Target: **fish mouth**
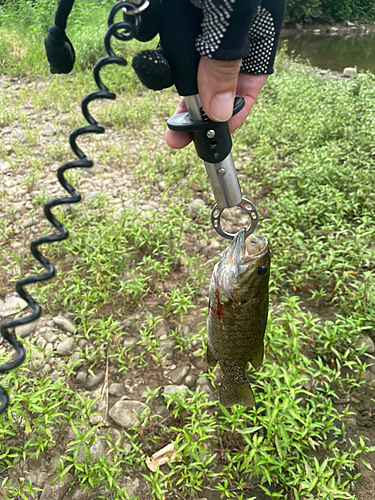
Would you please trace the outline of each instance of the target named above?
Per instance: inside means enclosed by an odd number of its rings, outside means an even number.
[[[236,267],[256,261],[268,251],[268,241],[266,237],[256,234],[251,234],[245,241],[245,235],[246,229],[242,228],[237,233],[228,249],[228,257],[233,265],[237,266]]]

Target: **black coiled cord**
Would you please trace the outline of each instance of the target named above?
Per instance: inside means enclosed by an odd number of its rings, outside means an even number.
[[[47,202],[44,208],[44,215],[53,226],[58,230],[60,234],[54,234],[38,238],[31,243],[30,248],[32,255],[40,262],[47,272],[41,275],[34,275],[19,280],[16,284],[16,291],[28,304],[34,312],[29,316],[4,323],[0,330],[1,336],[17,351],[17,359],[0,366],[0,374],[8,372],[20,366],[25,358],[25,351],[21,343],[10,334],[9,330],[18,326],[28,324],[38,319],[41,314],[41,308],[35,300],[24,290],[24,286],[51,279],[55,274],[55,267],[37,250],[40,245],[64,240],[69,236],[69,232],[57,219],[50,209],[59,205],[77,203],[81,200],[81,195],[67,181],[64,176],[65,171],[75,168],[92,168],[93,163],[76,144],[77,138],[84,134],[102,134],[105,130],[91,115],[88,109],[89,103],[97,99],[115,99],[116,95],[108,90],[100,78],[100,69],[112,64],[127,66],[127,61],[115,54],[111,46],[111,40],[113,36],[117,39],[123,41],[131,40],[136,35],[140,20],[138,15],[126,16],[126,20],[114,24],[114,18],[121,9],[127,14],[131,14],[136,8],[134,4],[124,1],[117,4],[111,9],[108,19],[108,29],[104,38],[104,43],[107,55],[96,63],[93,70],[94,78],[99,90],[84,97],[81,104],[82,112],[89,125],[78,128],[72,132],[69,139],[71,148],[79,160],[65,163],[58,169],[57,176],[60,183],[70,196],[63,198],[57,198]],[[0,385],[0,415],[6,410],[9,404],[9,398],[5,390]]]

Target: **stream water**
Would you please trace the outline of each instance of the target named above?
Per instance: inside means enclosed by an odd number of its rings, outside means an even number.
[[[370,71],[375,74],[375,32],[371,30],[363,30],[359,33],[341,34],[334,35],[293,32],[282,33],[281,38],[281,42],[286,39],[288,40],[288,53],[294,53],[301,56],[304,60],[308,59],[312,65],[324,69],[342,72],[345,67],[356,67],[361,71]]]

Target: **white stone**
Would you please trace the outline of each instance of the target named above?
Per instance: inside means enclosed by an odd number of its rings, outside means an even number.
[[[70,333],[74,333],[76,328],[73,322],[69,319],[62,316],[57,316],[53,318],[54,323],[65,331]]]
[[[27,306],[27,302],[22,299],[18,294],[11,294],[6,297],[4,302],[0,300],[0,317],[5,318],[9,316],[14,315],[21,310],[25,309]]]
[[[350,67],[346,67],[343,72],[343,76],[346,77],[350,77],[355,76],[357,75],[357,71],[356,68]]]
[[[70,338],[68,338],[62,342],[58,344],[56,349],[58,354],[61,356],[66,356],[72,354],[75,349],[74,339]]]
[[[132,400],[125,401],[121,400],[114,405],[109,412],[109,415],[112,420],[120,426],[128,429],[138,422],[137,414],[145,416],[145,413],[149,411],[149,407],[145,404],[141,402]]]
[[[363,338],[358,339],[355,345],[355,347],[359,349],[363,343],[366,347],[366,351],[364,351],[368,354],[372,354],[375,352],[375,348],[373,340],[368,336]]]
[[[205,204],[203,200],[201,199],[195,199],[188,205],[188,209],[190,217],[193,219],[197,218],[197,217],[199,213],[205,206]]]
[[[30,323],[23,325],[17,326],[15,329],[15,331],[16,335],[20,335],[22,337],[20,338],[25,338],[29,336],[32,332],[33,333],[39,320],[37,320]]]

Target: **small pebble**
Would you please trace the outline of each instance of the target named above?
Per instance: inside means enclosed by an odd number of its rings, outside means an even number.
[[[193,219],[197,218],[197,217],[199,213],[205,206],[205,204],[203,200],[201,199],[195,199],[188,205],[188,209],[190,217]]]
[[[75,346],[74,339],[70,338],[67,338],[67,339],[57,345],[56,352],[61,356],[67,356],[73,353]]]
[[[22,223],[21,223],[24,228],[26,228],[31,227],[34,223],[34,221],[30,218],[25,219]]]
[[[74,323],[69,319],[62,316],[57,316],[53,318],[54,323],[65,331],[70,333],[74,333],[76,329],[76,327]]]

